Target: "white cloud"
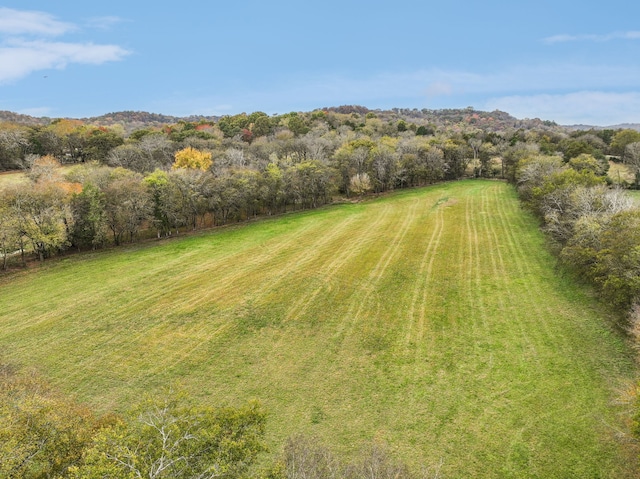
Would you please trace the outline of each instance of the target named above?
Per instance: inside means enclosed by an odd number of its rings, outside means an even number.
[[[450,83],[441,81],[434,81],[427,86],[426,92],[428,96],[434,96],[451,95],[453,92],[453,87]]]
[[[637,80],[640,76],[640,66],[631,63],[623,65],[547,63],[545,64],[513,66],[505,69],[486,73],[480,73],[450,70],[426,70],[414,75],[413,80],[428,85],[447,85],[446,89],[429,88],[428,93],[432,95],[440,94],[447,95],[465,93],[483,93],[562,90],[582,90],[624,88],[635,88],[638,84]],[[405,83],[405,88],[417,88],[418,84]],[[397,78],[412,80],[412,78],[405,75]]]
[[[116,16],[103,16],[101,17],[94,17],[87,20],[87,26],[94,29],[107,30],[111,29],[114,25],[128,21],[124,19]]]
[[[75,25],[68,23],[59,21],[53,16],[45,12],[33,11],[23,11],[0,7],[0,33],[11,35],[35,35],[58,36],[76,29]]]
[[[459,70],[428,69],[411,72],[383,73],[362,78],[352,78],[341,76],[325,76],[313,79],[297,78],[290,78],[284,88],[289,94],[310,95],[329,98],[342,97],[347,98],[414,98],[418,97],[433,98],[441,96],[448,98],[461,95],[484,95],[573,91],[593,90],[636,89],[640,75],[640,65],[630,63],[625,65],[581,64],[553,63],[515,66],[490,72],[475,72]]]
[[[49,37],[57,37],[78,30],[75,25],[60,21],[48,13],[35,11],[22,11],[0,7],[0,85],[21,79],[36,71],[53,68],[62,69],[71,63],[99,65],[106,62],[123,60],[130,52],[119,46],[106,44],[99,45],[91,42],[75,43],[60,41],[52,41]],[[105,26],[120,20],[116,17],[101,17],[100,24]]]
[[[580,64],[566,64],[554,63],[515,66],[490,72],[477,72],[458,70],[431,69],[403,72],[391,72],[359,77],[339,75],[305,76],[291,76],[281,81],[263,82],[260,87],[243,89],[240,95],[232,89],[218,89],[216,93],[204,92],[195,96],[190,92],[163,99],[156,109],[177,113],[194,112],[205,114],[224,113],[219,105],[229,102],[235,112],[260,110],[279,113],[298,109],[302,110],[342,104],[361,104],[371,108],[406,107],[450,108],[471,105],[484,110],[504,110],[520,118],[541,118],[564,123],[584,123],[604,125],[626,122],[640,122],[640,93],[636,93],[640,76],[640,66],[630,63],[626,65]]]
[[[35,117],[41,117],[48,116],[52,113],[52,109],[49,107],[34,107],[20,110],[16,113],[18,113]]]
[[[577,35],[561,34],[547,37],[542,40],[545,43],[550,44],[570,42],[579,42],[583,41],[596,42],[605,42],[618,39],[629,40],[636,40],[640,39],[640,31],[629,31],[625,32],[613,32],[606,34],[581,34]]]
[[[128,55],[128,51],[116,45],[103,45],[57,42],[29,41],[13,40],[0,47],[0,83],[7,83],[24,77],[35,71],[53,68],[62,69],[71,63],[90,64],[96,65],[111,61],[118,61]]]
[[[625,123],[640,123],[640,92],[631,92],[617,93],[597,91],[580,91],[566,94],[550,94],[522,95],[498,97],[489,99],[481,108],[491,111],[497,109],[508,112],[519,118],[537,118],[553,120],[561,124],[587,124],[603,126]]]
[[[458,70],[428,69],[411,72],[382,73],[365,77],[348,77],[339,75],[309,76],[290,76],[282,82],[264,83],[257,89],[244,89],[240,96],[232,90],[203,94],[193,99],[189,93],[173,99],[174,103],[189,111],[188,105],[200,113],[220,112],[221,108],[212,106],[228,102],[238,111],[286,111],[344,104],[361,104],[372,108],[396,106],[442,108],[471,105],[488,110],[500,109],[519,117],[538,117],[564,123],[587,122],[600,125],[634,120],[640,122],[640,109],[634,93],[619,93],[637,90],[640,74],[640,65],[613,66],[597,64],[540,64],[517,66],[490,72],[474,72]],[[175,110],[167,98],[161,110]]]

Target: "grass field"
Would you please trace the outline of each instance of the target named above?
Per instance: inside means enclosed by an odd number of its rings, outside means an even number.
[[[20,185],[24,185],[26,186],[30,184],[30,181],[24,171],[20,170],[12,170],[10,171],[0,172],[0,190],[6,187],[11,187]],[[64,165],[59,170],[61,175],[64,175],[70,171],[74,166],[72,165]]]
[[[0,190],[6,187],[10,187],[18,185],[27,185],[29,181],[27,177],[23,172],[19,171],[9,171],[7,172],[0,172]]]
[[[0,350],[7,360],[37,366],[60,387],[100,410],[123,409],[142,395],[170,384],[187,390],[202,401],[214,404],[238,404],[255,397],[269,410],[268,439],[275,453],[292,432],[312,433],[347,457],[371,439],[385,440],[396,454],[415,466],[441,464],[444,477],[510,477],[533,478],[635,477],[628,447],[619,437],[626,407],[617,405],[635,372],[631,355],[622,338],[609,328],[605,312],[582,289],[557,272],[534,220],[521,210],[512,188],[501,182],[463,181],[397,193],[365,203],[340,205],[164,242],[71,257],[0,280]]]
[[[611,180],[614,184],[621,185],[633,185],[635,180],[635,176],[626,164],[612,161],[609,161],[609,169],[607,175]]]

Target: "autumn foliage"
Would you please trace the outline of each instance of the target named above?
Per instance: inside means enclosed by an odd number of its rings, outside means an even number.
[[[172,167],[174,169],[184,168],[185,169],[198,169],[204,171],[208,170],[212,164],[212,153],[201,151],[191,147],[187,147],[175,153],[175,161]]]

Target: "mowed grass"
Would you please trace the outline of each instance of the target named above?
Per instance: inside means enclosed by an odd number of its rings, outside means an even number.
[[[6,188],[10,188],[18,186],[23,186],[27,187],[32,185],[28,177],[25,173],[25,171],[19,170],[12,170],[8,171],[0,172],[0,190]],[[60,175],[64,176],[75,167],[72,165],[65,165],[60,167],[59,171]]]
[[[7,172],[0,172],[0,190],[8,187],[12,187],[20,185],[29,185],[29,180],[25,174],[21,171],[9,171]]]
[[[618,405],[634,374],[632,355],[621,337],[611,329],[605,313],[584,290],[559,273],[533,218],[521,210],[512,187],[497,181],[463,181],[397,193],[361,204],[345,204],[164,242],[71,257],[0,281],[0,350],[5,359],[39,367],[55,384],[101,411],[122,410],[146,393],[160,392],[165,385],[182,388],[204,403],[234,405],[256,398],[269,410],[267,439],[275,455],[289,435],[300,432],[316,436],[343,456],[353,456],[366,441],[382,440],[413,467],[442,465],[443,477],[510,477],[533,478],[633,477],[634,460],[621,437],[625,407]]]

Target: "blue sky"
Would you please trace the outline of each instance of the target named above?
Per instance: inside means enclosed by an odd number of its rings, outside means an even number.
[[[258,111],[274,114],[351,104],[373,108],[454,108],[471,106],[484,110],[502,109],[519,118],[542,118],[565,124],[581,123],[603,125],[640,121],[640,2],[622,1],[461,1],[455,2],[350,0],[313,2],[274,0],[159,2],[110,0],[105,2],[0,0],[0,109],[51,117],[89,117],[122,110],[139,110],[180,116],[193,114],[219,115]]]

